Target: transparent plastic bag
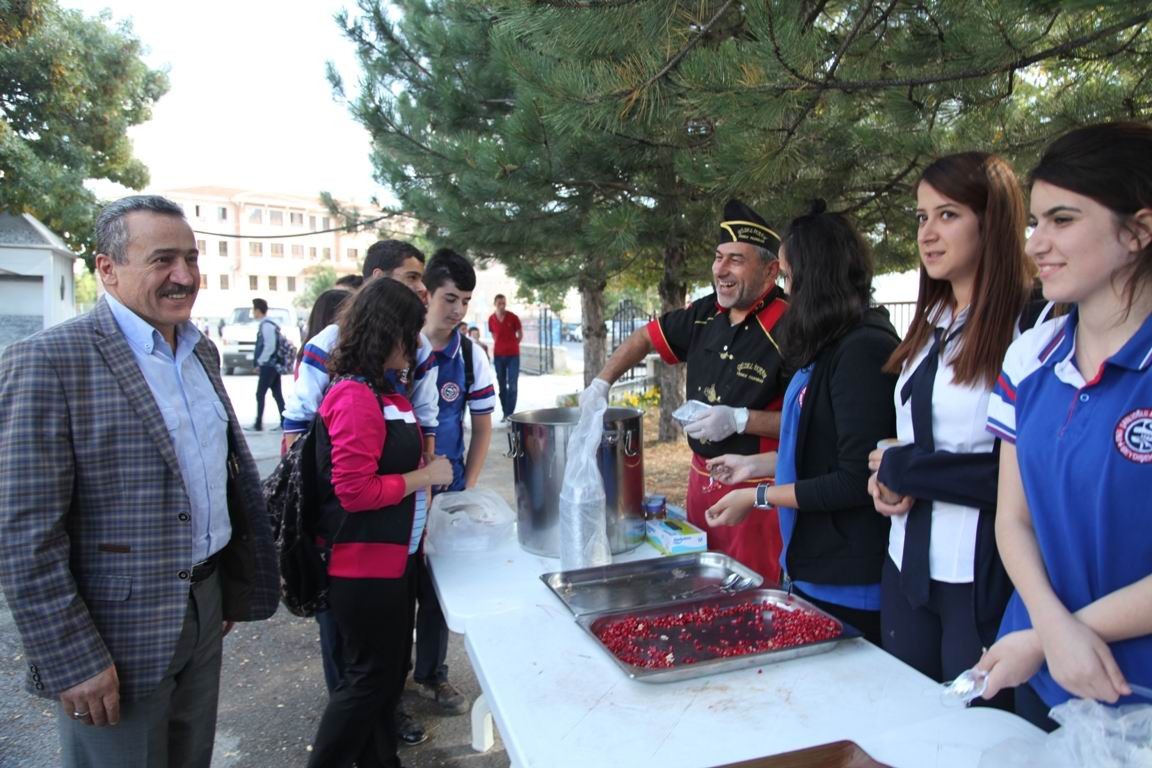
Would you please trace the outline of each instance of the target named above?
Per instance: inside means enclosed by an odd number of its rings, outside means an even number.
[[[1152,705],[1141,704],[1110,707],[1091,700],[1073,699],[1052,708],[1049,717],[1061,724],[1060,728],[1039,741],[1031,739],[1010,739],[986,751],[979,764],[980,768],[1082,768],[1089,765],[1095,768],[1152,768]]]
[[[711,410],[712,406],[701,401],[693,400],[688,400],[672,412],[672,417],[683,427],[705,413]]]
[[[612,562],[606,527],[606,498],[597,458],[603,434],[603,419],[608,406],[605,398],[595,397],[581,405],[578,424],[569,436],[565,471],[559,499],[561,570],[568,570],[605,565]]]
[[[427,529],[428,544],[436,553],[489,551],[496,548],[505,542],[513,535],[516,519],[516,513],[499,494],[489,489],[471,489],[466,491],[441,493],[434,497],[429,514]]]

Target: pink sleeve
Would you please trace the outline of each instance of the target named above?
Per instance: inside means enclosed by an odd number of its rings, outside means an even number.
[[[359,382],[344,380],[331,387],[325,395],[319,412],[329,433],[332,449],[332,485],[341,505],[348,513],[372,510],[396,504],[405,497],[405,481],[401,474],[379,475],[377,470],[387,432],[383,415],[375,395],[368,386]]]

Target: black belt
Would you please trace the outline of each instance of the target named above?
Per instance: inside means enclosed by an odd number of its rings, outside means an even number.
[[[213,574],[216,569],[220,553],[216,553],[204,560],[193,565],[190,579],[191,583],[197,583],[203,581]]]

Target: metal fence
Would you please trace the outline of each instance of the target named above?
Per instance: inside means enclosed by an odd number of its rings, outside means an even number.
[[[911,324],[915,314],[916,301],[905,301],[903,302],[886,302],[878,305],[887,309],[889,313],[891,322],[899,335],[903,338]]]
[[[619,304],[612,316],[609,324],[611,344],[608,352],[609,356],[635,331],[640,327],[646,324],[654,317],[631,299],[626,299]],[[646,362],[642,361],[624,373],[620,378],[619,382],[629,382],[647,377],[648,371]]]

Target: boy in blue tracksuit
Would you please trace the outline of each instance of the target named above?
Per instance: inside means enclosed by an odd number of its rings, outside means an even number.
[[[461,491],[475,486],[486,457],[492,430],[491,417],[496,401],[492,375],[487,356],[458,331],[458,327],[466,314],[476,280],[474,268],[464,257],[449,249],[441,249],[426,263],[424,283],[428,293],[428,310],[423,331],[431,344],[438,372],[439,406],[436,453],[449,459],[453,467],[453,482],[441,491]],[[444,714],[461,714],[467,710],[467,701],[448,681],[446,659],[448,631],[428,570],[421,558],[417,597],[419,602],[416,624],[416,655],[413,677],[421,694],[435,701]],[[465,405],[471,416],[471,435],[465,452],[464,427]]]

